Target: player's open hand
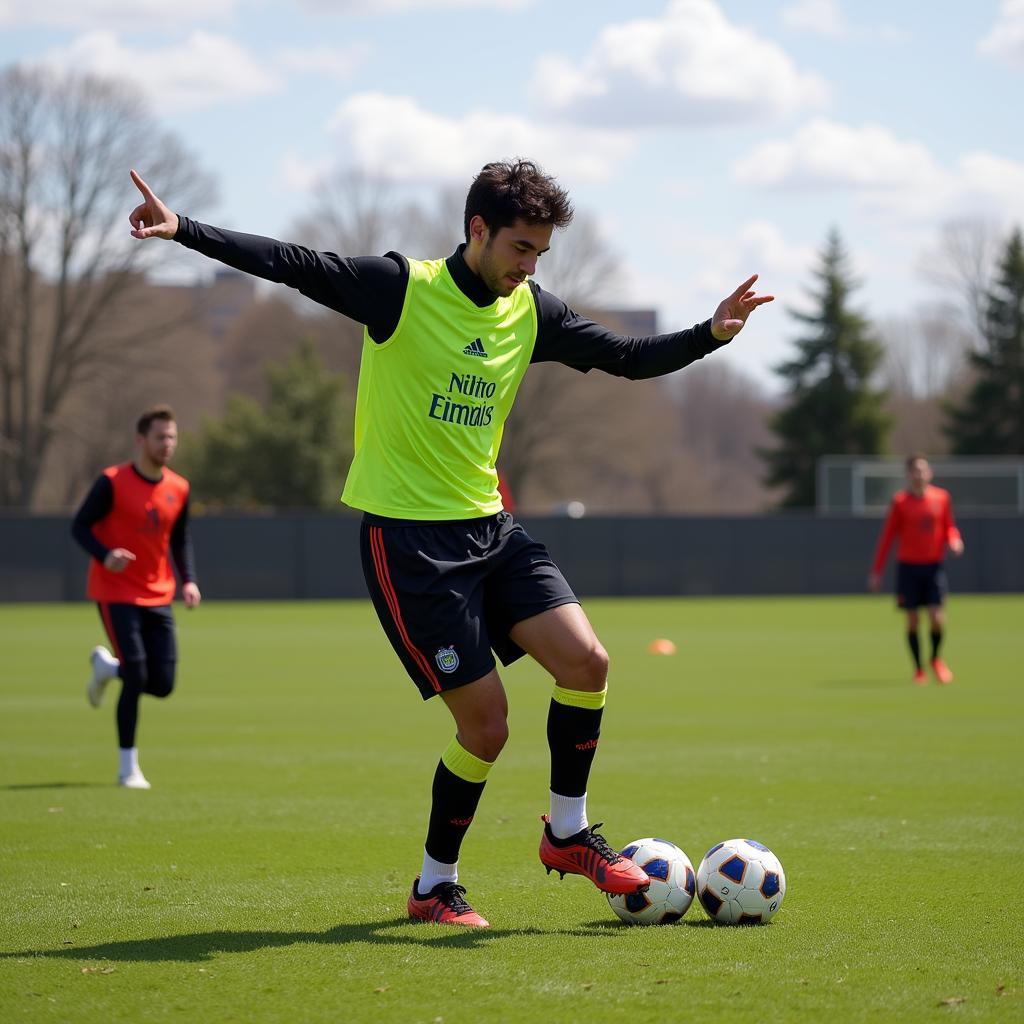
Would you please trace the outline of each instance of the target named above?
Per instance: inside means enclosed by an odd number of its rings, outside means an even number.
[[[757,296],[751,287],[759,276],[754,274],[742,284],[729,296],[720,303],[713,317],[711,330],[714,337],[721,342],[731,340],[742,328],[751,312],[760,305],[773,301],[774,296],[770,295]]]
[[[964,551],[964,541],[958,537],[950,541],[949,546],[952,554],[958,557],[962,555]]]
[[[197,608],[201,601],[201,594],[197,584],[193,582],[187,582],[182,585],[182,596],[187,609]]]
[[[868,585],[870,592],[877,593],[881,590],[882,579],[881,575],[877,573],[870,573],[868,579]]]
[[[153,192],[137,172],[133,169],[129,174],[145,200],[132,211],[129,218],[132,226],[131,235],[139,240],[155,237],[172,240],[177,232],[179,219]]]
[[[121,573],[132,562],[136,561],[136,556],[130,550],[122,548],[114,548],[109,551],[106,556],[103,563],[104,567],[109,571],[116,573]]]

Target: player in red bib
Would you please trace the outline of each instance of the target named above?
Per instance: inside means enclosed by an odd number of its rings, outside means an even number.
[[[931,632],[931,667],[939,684],[951,683],[954,675],[939,655],[944,629],[943,607],[947,586],[943,563],[946,547],[957,557],[963,553],[964,543],[954,521],[949,491],[931,485],[932,470],[926,457],[916,453],[906,460],[908,488],[894,495],[877,547],[869,581],[871,591],[880,590],[882,573],[889,550],[894,540],[898,540],[896,593],[898,606],[907,612],[907,638],[915,666],[914,682],[921,686],[927,681],[922,665],[918,632],[920,607],[927,606]]]
[[[202,599],[196,580],[188,522],[189,482],[166,467],[177,446],[177,428],[173,411],[165,405],[145,411],[137,422],[134,461],[106,468],[84,500],[73,521],[72,535],[91,557],[86,596],[96,601],[114,653],[98,645],[91,654],[92,675],[86,690],[90,705],[99,707],[108,681],[119,675],[123,683],[117,707],[117,723],[120,751],[119,785],[144,790],[151,787],[139,767],[136,734],[139,700],[143,693],[165,698],[173,691],[177,657],[176,639],[171,606],[177,585],[169,561],[172,556],[182,580],[182,594],[187,608],[196,608]]]

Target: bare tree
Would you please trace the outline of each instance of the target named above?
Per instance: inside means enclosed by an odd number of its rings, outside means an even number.
[[[887,395],[887,411],[894,421],[889,446],[896,452],[924,451],[935,454],[948,450],[948,440],[942,430],[944,404],[961,389],[964,382],[964,360],[973,343],[973,333],[962,317],[929,315],[923,313],[916,320],[891,319],[879,325],[878,329],[884,350],[883,378]]]
[[[413,202],[408,205],[402,218],[404,227],[402,244],[407,248],[401,250],[416,258],[433,258],[453,252],[464,240],[464,191],[458,188],[448,187],[439,190],[430,205]]]
[[[2,399],[0,453],[0,505],[30,505],[36,493],[40,471],[50,445],[61,432],[60,412],[77,389],[118,362],[129,348],[135,355],[168,324],[155,322],[126,307],[125,297],[139,284],[143,247],[129,244],[125,220],[131,199],[126,170],[138,165],[192,208],[208,198],[212,188],[174,138],[154,130],[152,117],[131,87],[117,80],[15,67],[0,72],[0,395]]]
[[[762,466],[757,451],[767,445],[771,437],[767,422],[776,404],[753,377],[720,357],[711,356],[665,379],[665,385],[675,400],[677,408],[675,444],[689,454],[694,470],[694,477],[675,497],[687,511],[749,513],[763,510],[769,502],[769,494],[761,484]]]
[[[616,282],[620,269],[618,257],[609,248],[594,217],[584,210],[576,214],[570,227],[564,232],[556,232],[551,248],[539,261],[537,279],[543,288],[557,295],[574,308],[586,307],[606,309],[617,299]]]
[[[331,172],[317,181],[312,189],[313,199],[309,213],[298,218],[292,230],[295,240],[316,249],[338,253],[343,256],[377,255],[394,246],[392,221],[395,213],[396,193],[394,184],[387,178],[367,174],[357,169],[346,167]]]
[[[902,394],[925,398],[945,395],[953,385],[972,340],[971,333],[962,322],[948,317],[930,316],[923,314],[915,320],[890,319],[879,326],[885,352],[883,373],[887,387]]]
[[[966,219],[943,224],[937,253],[929,256],[922,273],[943,292],[945,308],[954,316],[961,316],[977,338],[983,334],[985,298],[990,286],[992,272],[997,263],[1000,235],[998,228],[993,224],[977,219]]]

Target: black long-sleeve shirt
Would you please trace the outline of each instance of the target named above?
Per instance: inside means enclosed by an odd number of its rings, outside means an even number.
[[[102,564],[111,550],[97,539],[91,527],[108,515],[113,506],[113,486],[109,477],[102,473],[88,493],[74,516],[71,527],[72,536],[87,553]],[[195,561],[189,521],[189,505],[186,499],[172,527],[169,546],[173,560],[183,583],[196,581]]]
[[[392,251],[383,256],[344,257],[269,238],[231,231],[180,216],[175,241],[234,268],[269,281],[286,284],[311,299],[366,326],[373,341],[385,342],[398,326],[410,272],[405,257]],[[710,319],[680,332],[640,337],[624,337],[581,315],[530,280],[538,311],[538,331],[531,362],[557,361],[585,373],[594,368],[633,380],[662,376],[687,365],[727,343],[713,338]],[[450,274],[461,291],[480,308],[492,304],[496,297],[465,262],[462,245],[446,261]]]

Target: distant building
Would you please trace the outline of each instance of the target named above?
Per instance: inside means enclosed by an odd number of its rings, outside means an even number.
[[[232,325],[256,300],[256,278],[232,268],[217,268],[212,283],[196,285],[196,291],[200,309],[200,322],[203,328],[208,331],[219,341],[223,341]]]

